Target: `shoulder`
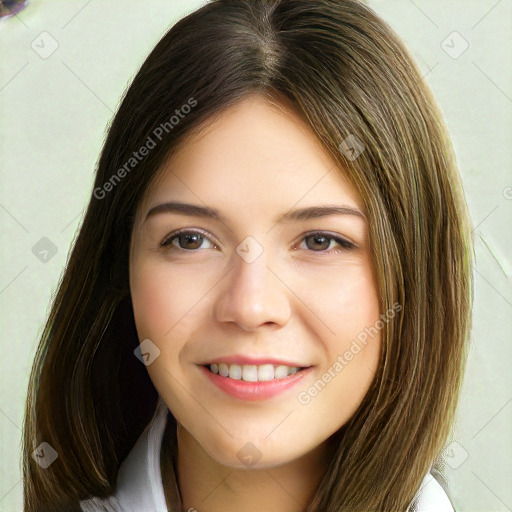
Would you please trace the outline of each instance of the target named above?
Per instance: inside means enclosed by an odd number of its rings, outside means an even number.
[[[410,512],[454,512],[454,509],[448,496],[439,482],[433,477],[431,473],[428,473],[423,480],[419,490],[410,509]]]

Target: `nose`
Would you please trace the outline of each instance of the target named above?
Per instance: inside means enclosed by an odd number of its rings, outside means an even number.
[[[290,318],[291,309],[286,285],[279,279],[278,275],[267,266],[267,262],[264,251],[255,261],[249,263],[235,253],[233,257],[235,261],[234,266],[225,278],[225,286],[220,289],[215,308],[216,319],[220,322],[233,322],[246,331],[253,331],[263,326],[276,328],[284,326]]]

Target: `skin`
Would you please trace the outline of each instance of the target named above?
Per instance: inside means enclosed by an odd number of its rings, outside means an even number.
[[[130,288],[139,340],[150,339],[161,353],[147,368],[152,382],[178,422],[178,475],[185,511],[192,507],[200,512],[296,512],[305,509],[325,471],[331,451],[327,440],[353,415],[368,390],[378,364],[381,341],[380,331],[306,405],[298,400],[299,393],[306,391],[348,350],[356,336],[379,319],[379,302],[369,249],[368,228],[359,196],[308,126],[293,111],[276,108],[257,94],[228,109],[201,133],[192,137],[166,164],[158,181],[149,191],[137,212],[130,247]],[[264,401],[247,401],[232,397],[212,384],[198,365],[229,354],[288,359],[314,368],[295,387]],[[340,214],[277,224],[272,219],[290,209],[336,203],[361,210],[363,216]],[[144,219],[152,207],[172,200],[217,208],[226,221],[167,212]],[[235,249],[250,235],[264,251],[249,264]],[[257,449],[260,459],[250,467],[236,455],[250,441]],[[203,238],[175,238],[171,245],[160,247],[171,234],[182,228],[198,231]],[[322,240],[310,235],[322,230],[356,244],[348,250],[332,239]]]

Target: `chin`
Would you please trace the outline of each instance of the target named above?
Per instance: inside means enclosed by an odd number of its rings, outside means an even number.
[[[283,449],[283,445],[279,443],[274,446],[269,440],[265,440],[264,436],[260,439],[254,439],[251,441],[242,441],[229,438],[225,443],[220,443],[215,440],[208,446],[203,445],[203,448],[214,461],[221,465],[235,469],[266,469],[280,466],[288,463],[301,456],[300,454],[290,453]]]

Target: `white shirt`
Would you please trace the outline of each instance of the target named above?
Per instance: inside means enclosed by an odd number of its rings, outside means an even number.
[[[111,510],[117,512],[169,512],[166,505],[160,469],[160,452],[163,435],[167,421],[168,408],[163,400],[159,397],[154,416],[137,441],[120,467],[117,478],[116,492],[110,497],[106,499],[93,498],[79,502],[83,512],[96,512],[100,510]],[[431,474],[427,473],[423,480],[417,495],[419,499],[415,508],[410,512],[455,512],[446,494],[441,486]]]

